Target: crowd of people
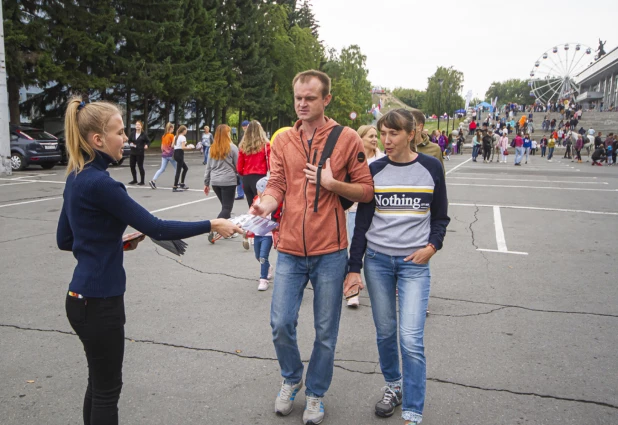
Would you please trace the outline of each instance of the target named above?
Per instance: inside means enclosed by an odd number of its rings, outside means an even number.
[[[303,424],[321,424],[325,418],[324,398],[331,384],[343,297],[354,307],[365,285],[370,296],[380,363],[385,382],[373,411],[379,416],[390,417],[401,404],[404,424],[418,424],[422,421],[426,389],[426,362],[423,337],[431,277],[429,261],[442,247],[449,220],[443,159],[461,150],[462,134],[426,133],[422,111],[390,110],[374,125],[352,130],[325,116],[325,109],[332,100],[330,77],[319,71],[299,72],[292,84],[298,120],[293,128],[277,136],[272,149],[259,122],[248,122],[240,144],[236,147],[230,127],[220,124],[212,137],[206,127],[200,146],[204,151],[204,194],[214,191],[222,205],[217,219],[194,222],[166,221],[154,217],[129,196],[124,185],[114,180],[105,170],[114,161],[121,159],[125,137],[122,116],[117,106],[107,102],[82,103],[77,97],[68,103],[65,125],[69,159],[63,206],[58,225],[57,242],[60,249],[72,252],[78,262],[65,300],[68,319],[83,345],[88,365],[88,382],[83,408],[84,424],[117,424],[124,352],[124,296],[127,281],[123,266],[124,251],[135,250],[145,235],[160,240],[173,240],[218,232],[223,238],[246,233],[229,219],[237,186],[243,182],[249,213],[278,220],[280,229],[266,240],[255,238],[255,255],[261,266],[260,291],[273,272],[267,257],[272,245],[278,250],[270,317],[273,341],[283,379],[275,400],[275,412],[282,416],[290,415],[298,392],[306,386]],[[186,142],[187,127],[168,124],[163,138],[161,167],[150,182],[152,189],[170,161],[175,168],[174,191],[187,190],[184,151],[195,148]],[[298,345],[296,329],[302,296],[310,280],[313,289],[316,342],[305,374]],[[129,225],[144,235],[122,235]],[[139,148],[140,130],[130,138]],[[143,150],[148,149],[149,141],[143,139]],[[384,150],[378,149],[378,133]]]

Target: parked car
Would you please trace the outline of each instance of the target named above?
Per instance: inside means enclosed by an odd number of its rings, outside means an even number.
[[[25,169],[28,165],[40,165],[44,169],[52,169],[61,159],[61,153],[58,146],[58,139],[53,135],[42,130],[30,127],[20,126],[10,126],[11,165],[13,170],[17,171]]]
[[[65,130],[62,130],[54,134],[58,140],[58,145],[61,153],[61,157],[60,164],[66,165],[68,161],[66,150]],[[123,149],[123,155],[122,159],[112,164],[113,165],[120,165],[123,163],[124,159],[130,157],[130,148],[128,143],[125,143]]]

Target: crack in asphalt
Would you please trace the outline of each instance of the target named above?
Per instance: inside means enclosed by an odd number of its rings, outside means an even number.
[[[430,313],[431,316],[435,316],[454,317],[470,317],[477,316],[486,315],[508,308],[510,308],[506,306],[504,306],[485,312],[468,314],[458,315],[443,314],[437,313]]]
[[[457,382],[435,378],[427,378],[427,380],[433,382],[453,385],[477,390],[495,392],[503,392],[515,395],[531,396],[536,397],[555,400],[582,403],[606,407],[614,409],[618,409],[618,405],[591,400],[571,398],[530,392],[525,392],[496,388],[488,388],[472,385],[459,383]]]
[[[616,409],[618,410],[618,405],[609,403],[591,400],[571,398],[531,392],[525,392],[499,388],[489,388],[437,378],[426,377],[427,381],[438,383],[491,392],[502,392],[515,395],[539,397],[540,398],[589,404]],[[220,354],[231,355],[244,359],[268,361],[279,361],[275,358],[271,357],[254,356],[244,355],[235,351],[227,351],[218,349],[198,347],[193,347],[180,344],[168,343],[145,339],[133,339],[129,337],[124,337],[127,341],[189,350],[194,351],[210,352]],[[374,370],[370,372],[351,369],[337,364],[334,367],[353,373],[368,375],[382,375],[376,370],[379,363],[374,361],[338,359],[336,357],[335,362],[361,363],[374,365]],[[0,327],[22,330],[52,333],[57,333],[65,335],[77,336],[74,332],[51,329],[42,329],[6,324],[0,324]],[[302,361],[307,364],[307,359]]]
[[[37,234],[33,235],[25,236],[19,238],[8,240],[0,241],[0,244],[17,241],[25,239],[33,238],[35,237],[47,235],[56,234],[56,232],[48,232],[46,233]]]
[[[40,219],[21,217],[14,217],[10,216],[0,215],[0,218],[13,219],[18,220],[37,221],[48,222],[52,222],[56,223],[59,221],[57,220]]]
[[[224,273],[216,272],[207,272],[182,263],[181,261],[163,254],[159,252],[158,248],[155,247],[155,251],[158,255],[167,259],[181,266],[194,271],[202,274],[213,275],[217,275],[224,276],[239,280],[244,280],[254,282],[256,279],[232,275]]]
[[[479,247],[476,243],[475,234],[474,235],[473,225],[479,221],[479,219],[477,215],[479,213],[480,209],[479,207],[475,205],[474,217],[474,221],[473,221],[469,224],[468,229],[470,231],[472,242],[472,244],[477,251],[481,254],[485,261],[487,270],[489,271],[489,266],[490,262],[489,260],[483,251],[478,251]]]
[[[485,305],[496,306],[504,308],[512,308],[519,309],[536,312],[553,313],[564,314],[587,315],[605,317],[618,318],[618,315],[614,314],[588,312],[574,311],[554,310],[540,309],[516,305],[494,303],[462,299],[458,299],[438,296],[432,295],[431,298],[439,299],[447,301],[455,301],[468,303]],[[497,309],[496,311],[501,309]]]

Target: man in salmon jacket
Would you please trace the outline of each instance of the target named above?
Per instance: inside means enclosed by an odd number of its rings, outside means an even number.
[[[284,202],[280,226],[277,263],[271,309],[271,324],[274,344],[281,370],[283,381],[275,403],[275,412],[283,417],[291,413],[295,397],[303,385],[303,365],[297,342],[296,329],[300,306],[307,284],[310,280],[314,291],[313,298],[315,340],[306,376],[304,424],[321,424],[324,418],[323,398],[332,380],[335,350],[342,307],[343,287],[347,264],[347,240],[344,204],[348,202],[370,202],[373,196],[373,182],[365,156],[362,140],[353,129],[341,126],[325,116],[325,110],[332,98],[330,93],[331,81],[325,73],[313,70],[298,73],[293,81],[295,111],[299,119],[292,129],[278,135],[271,154],[271,175],[260,204],[252,207],[252,213],[265,217],[276,209],[280,202]],[[339,135],[329,159],[323,161],[322,154],[331,133]]]

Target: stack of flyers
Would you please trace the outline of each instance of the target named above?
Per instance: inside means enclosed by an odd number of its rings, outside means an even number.
[[[248,214],[243,215],[239,216],[230,220],[245,230],[253,233],[258,236],[265,236],[270,232],[278,227],[278,223],[265,218]]]

